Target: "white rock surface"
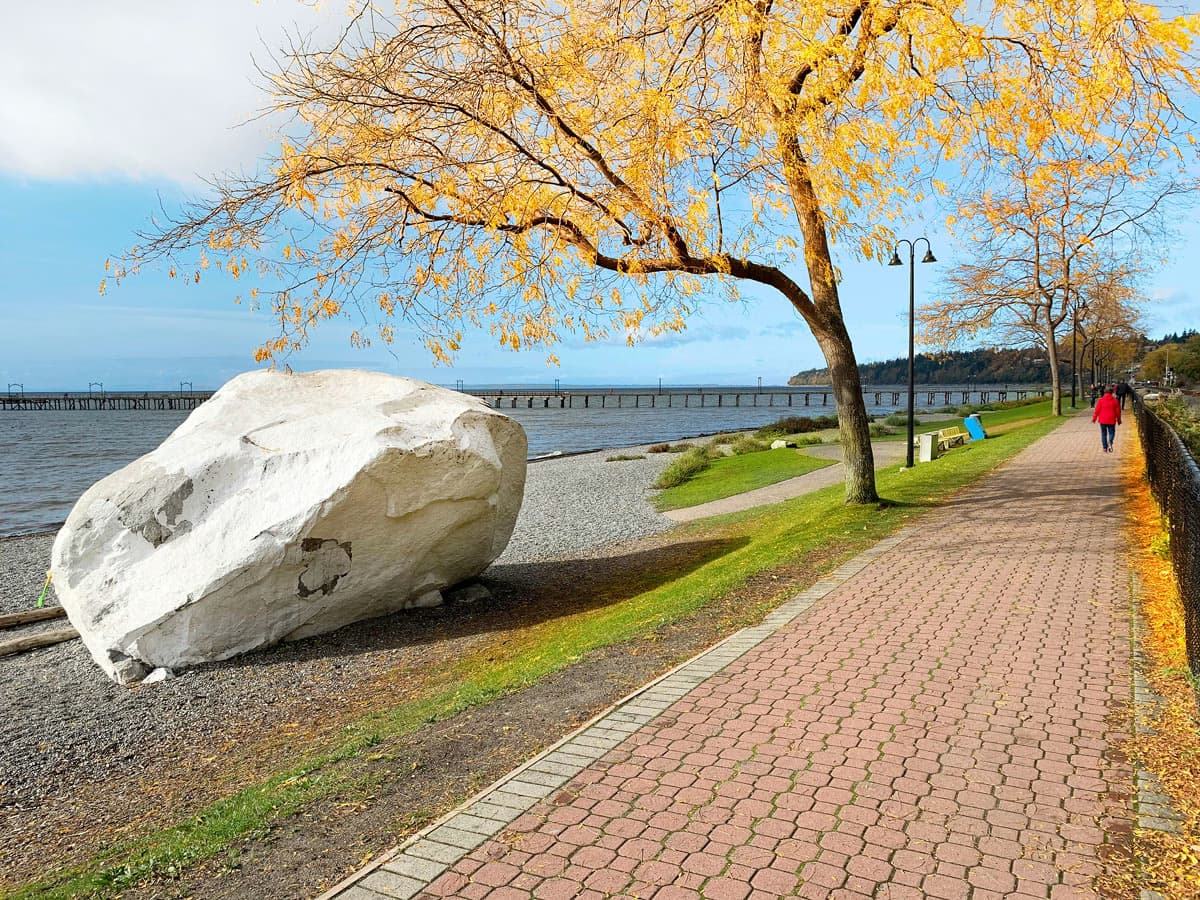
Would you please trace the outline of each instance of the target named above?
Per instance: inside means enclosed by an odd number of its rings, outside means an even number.
[[[794,448],[797,446],[795,442],[788,441],[781,439],[773,440],[769,448],[773,450],[775,449]]]
[[[441,601],[441,591],[477,575],[503,551],[513,531],[523,495],[527,441],[520,425],[474,398],[409,379],[362,371],[326,371],[301,374],[254,372],[234,378],[190,416],[159,448],[94,485],[80,498],[54,543],[51,563],[58,596],[94,659],[115,681],[135,681],[157,667],[177,669],[332,630],[355,621]]]

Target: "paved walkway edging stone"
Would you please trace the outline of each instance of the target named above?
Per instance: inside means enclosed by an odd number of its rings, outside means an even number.
[[[595,762],[696,687],[800,617],[818,601],[869,566],[879,556],[911,537],[916,527],[909,525],[876,543],[768,614],[759,625],[743,628],[614,704],[607,710],[500,779],[451,812],[319,896],[316,900],[409,900],[468,854]]]
[[[1131,599],[1133,682],[1134,728],[1135,734],[1151,734],[1150,716],[1162,701],[1152,689],[1144,674],[1147,663],[1142,645],[1145,626],[1140,613],[1141,584],[1135,573],[1131,578]],[[1135,761],[1135,823],[1137,828],[1178,835],[1182,818],[1155,775],[1137,766]],[[1144,889],[1139,892],[1140,900],[1166,900],[1160,892]]]

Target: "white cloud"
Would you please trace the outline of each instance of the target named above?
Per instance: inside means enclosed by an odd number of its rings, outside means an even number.
[[[278,137],[280,121],[247,121],[271,103],[253,63],[269,64],[269,53],[284,45],[287,32],[331,34],[346,14],[343,6],[317,12],[297,0],[104,0],[54,0],[8,8],[0,35],[0,173],[18,177],[57,180],[118,177],[185,182],[228,169],[248,169]]]
[[[1160,286],[1152,289],[1149,293],[1149,298],[1153,304],[1166,307],[1192,306],[1195,302],[1185,287],[1173,286]]]

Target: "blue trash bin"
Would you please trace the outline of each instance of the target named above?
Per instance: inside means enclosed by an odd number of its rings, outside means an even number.
[[[972,440],[982,440],[987,437],[978,414],[971,414],[964,419],[964,425]]]

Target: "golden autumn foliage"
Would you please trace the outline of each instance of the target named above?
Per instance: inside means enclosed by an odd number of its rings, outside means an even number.
[[[930,187],[934,158],[980,159],[993,139],[1035,144],[1056,127],[1101,133],[1111,109],[1137,107],[1140,116],[1167,119],[1173,90],[1190,82],[1194,21],[1161,18],[1155,8],[1129,3],[1002,0],[983,12],[967,3],[858,0],[401,0],[355,5],[354,21],[334,47],[289,50],[274,81],[278,107],[294,114],[296,125],[262,178],[230,181],[124,260],[116,278],[161,257],[182,268],[197,248],[223,256],[228,274],[265,273],[282,286],[270,296],[282,335],[259,350],[267,358],[304,344],[311,327],[331,315],[352,314],[375,324],[386,341],[396,318],[421,331],[433,356],[448,362],[471,327],[489,327],[502,347],[552,349],[564,333],[629,340],[682,328],[711,282],[732,293],[748,281],[781,294],[808,323],[829,364],[846,448],[849,500],[875,497],[869,438],[851,340],[842,318],[833,248],[870,258],[890,244],[892,222]]]
[[[1147,726],[1129,741],[1130,756],[1140,766],[1154,775],[1183,817],[1179,835],[1139,829],[1134,832],[1133,856],[1123,873],[1107,886],[1106,896],[1152,889],[1170,900],[1193,900],[1200,895],[1200,731],[1194,683],[1188,674],[1183,612],[1172,567],[1161,551],[1165,532],[1162,517],[1145,481],[1145,465],[1139,441],[1133,440],[1121,467],[1125,501],[1125,530],[1130,548],[1129,567],[1136,574],[1139,585],[1137,610],[1143,622],[1141,641],[1147,659],[1143,674],[1160,701],[1154,709],[1144,710]]]
[[[1196,191],[1192,124],[1171,99],[1195,91],[1195,70],[1182,69],[1169,75],[1195,26],[1194,20],[1175,20],[1179,35],[1168,37],[1172,23],[1156,22],[1166,69],[1139,86],[1137,60],[1125,60],[1130,70],[1122,73],[1120,59],[1071,63],[1072,71],[1093,73],[1095,81],[1075,84],[1073,92],[1039,85],[1025,97],[1008,94],[1014,115],[998,120],[982,134],[988,165],[965,179],[949,226],[964,239],[971,258],[952,269],[939,299],[921,310],[925,339],[939,347],[983,334],[1004,345],[1033,343],[1047,353],[1056,414],[1061,411],[1057,343],[1077,315],[1083,323],[1096,322],[1104,299],[1128,290],[1147,258],[1161,254],[1170,204]],[[1096,8],[1096,14],[1113,16],[1114,28],[1124,4]],[[1163,78],[1176,81],[1182,91],[1158,90]]]

